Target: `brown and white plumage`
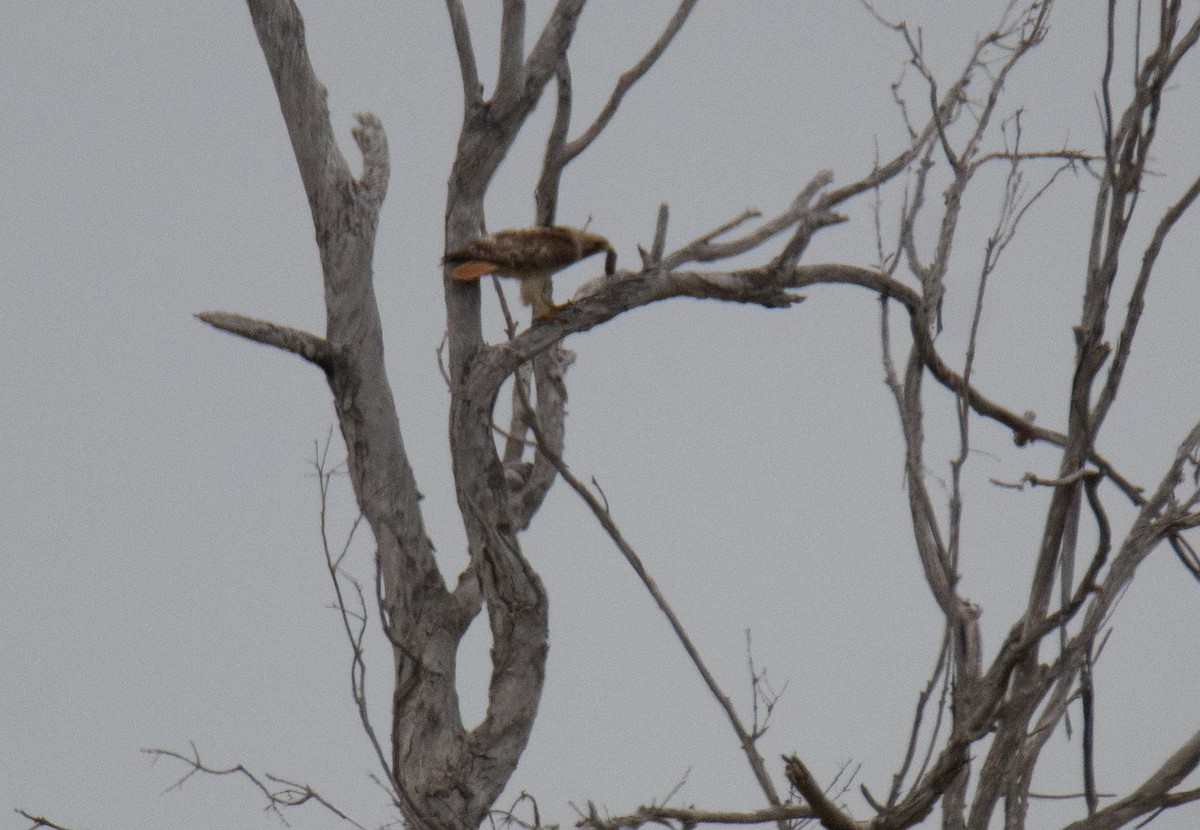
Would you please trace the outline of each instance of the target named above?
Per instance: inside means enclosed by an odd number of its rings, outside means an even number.
[[[534,319],[546,319],[554,314],[551,277],[554,273],[596,253],[606,252],[605,270],[609,276],[615,272],[616,255],[612,246],[605,237],[572,227],[555,226],[506,230],[483,236],[448,254],[442,260],[443,264],[451,266],[450,278],[460,281],[474,281],[487,274],[520,279],[522,303],[534,306]]]

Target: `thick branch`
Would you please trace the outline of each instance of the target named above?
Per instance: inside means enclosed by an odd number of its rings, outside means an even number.
[[[255,29],[273,81],[314,219],[327,214],[333,183],[347,183],[351,177],[350,170],[335,141],[326,100],[327,92],[314,73],[305,45],[304,24],[299,11],[292,0],[247,0]]]
[[[570,305],[560,308],[554,320],[547,321],[519,334],[514,340],[493,347],[483,360],[485,372],[474,379],[479,383],[498,387],[519,365],[570,334],[584,332],[634,308],[677,297],[687,297],[753,304],[769,308],[786,308],[804,300],[793,290],[819,285],[857,285],[900,302],[912,314],[921,314],[922,300],[916,290],[874,269],[841,263],[802,264],[782,274],[769,267],[731,271],[699,272],[664,272],[656,268],[634,274],[619,272],[616,279],[600,278],[585,282]],[[957,394],[966,394],[972,410],[1013,430],[1014,438],[1022,444],[1036,439],[1060,447],[1065,443],[1066,435],[1033,423],[1023,414],[997,403],[974,388],[966,386],[961,376],[945,363],[929,339],[927,347],[921,351],[927,367],[938,381]],[[1108,460],[1093,451],[1090,460],[1136,504],[1145,503],[1140,488],[1121,475]],[[914,325],[918,337],[922,336],[922,326]]]
[[[830,800],[800,759],[793,755],[784,758],[786,764],[785,771],[790,782],[810,806],[816,817],[827,830],[860,830],[860,824]]]
[[[296,354],[328,371],[336,355],[336,349],[325,339],[304,331],[263,320],[256,319],[233,313],[216,311],[198,313],[194,316],[213,327],[251,340]]]
[[[521,96],[524,86],[524,73],[525,0],[503,0],[500,36],[500,61],[495,94],[493,101],[494,105],[502,109],[508,106],[510,99]]]
[[[576,25],[586,0],[558,0],[556,5],[524,65],[524,86],[521,106],[526,115],[535,106],[545,85],[556,70],[565,55],[573,37]]]

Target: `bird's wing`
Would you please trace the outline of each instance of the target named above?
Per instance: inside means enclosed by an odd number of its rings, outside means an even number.
[[[561,228],[532,228],[502,231],[476,239],[446,256],[443,262],[465,266],[474,263],[490,263],[493,267],[489,270],[476,270],[480,265],[462,271],[462,276],[458,275],[459,268],[452,275],[455,279],[468,280],[490,273],[520,277],[559,270],[577,261],[581,254],[578,244],[569,232]]]

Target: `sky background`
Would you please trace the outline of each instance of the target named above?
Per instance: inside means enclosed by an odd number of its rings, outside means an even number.
[[[243,2],[7,0],[0,35],[0,464],[0,827],[25,827],[16,806],[74,828],[253,827],[275,824],[247,782],[203,777],[162,795],[186,770],[138,750],[197,746],[205,763],[246,766],[310,784],[368,826],[392,818],[348,692],[348,656],[320,548],[314,454],[335,422],[322,374],[293,357],[205,328],[192,313],[225,309],[321,333],[325,314],[311,220],[273,90]],[[566,459],[580,477],[600,481],[614,514],[742,711],[750,707],[745,638],[783,696],[761,749],[777,773],[779,753],[797,751],[825,782],[848,762],[873,793],[885,793],[901,757],[915,698],[934,662],[942,631],[911,542],[895,411],[881,378],[877,299],[862,290],[822,288],[789,312],[677,300],[637,311],[566,343],[579,357],[570,372]],[[905,46],[853,2],[706,0],[595,146],[566,172],[558,218],[608,235],[628,268],[652,239],[658,204],[671,204],[670,248],[752,207],[778,213],[821,168],[848,182],[903,145],[890,87],[905,63]],[[544,820],[573,824],[572,802],[623,813],[680,787],[675,803],[750,809],[762,800],[726,722],[643,589],[579,500],[559,482],[522,543],[551,596],[551,650],[539,721],[501,807],[525,789],[537,796]],[[392,173],[375,255],[376,286],[403,435],[424,494],[425,520],[449,575],[466,562],[447,460],[447,392],[434,355],[445,325],[440,274],[445,187],[459,126],[462,88],[443,3],[408,0],[303,2],[311,55],[347,158],[359,166],[349,133],[355,111],[377,112],[389,133]],[[990,395],[1061,429],[1095,182],[1069,174],[1032,211],[991,286],[974,378]],[[1100,789],[1126,793],[1196,728],[1200,591],[1166,549],[1154,553],[1122,603],[1097,674]],[[1164,253],[1125,386],[1100,446],[1129,478],[1153,487],[1200,410],[1196,275],[1200,219],[1185,217]],[[991,655],[1022,605],[1045,493],[996,489],[987,480],[1056,471],[1054,452],[1014,446],[1007,432],[977,422],[967,484],[962,593],[982,606],[985,646]],[[1025,146],[1097,148],[1096,102],[1104,29],[1094,2],[1059,3],[1048,40],[1013,77],[1004,111],[1024,107]],[[661,30],[674,2],[597,0],[582,17],[572,53],[577,134]],[[1000,204],[1000,176],[982,176],[967,206],[949,285],[942,353],[960,365],[983,244]],[[1002,3],[896,2],[879,11],[921,26],[930,63],[947,84]],[[1195,175],[1196,57],[1169,96],[1144,208],[1167,205]],[[527,226],[551,107],[543,100],[487,196],[489,227]],[[817,236],[805,259],[875,263],[870,199],[849,207],[850,222]],[[927,383],[929,486],[943,494],[956,441],[951,398]],[[463,717],[476,721],[485,705],[488,635],[479,619],[460,660]],[[1036,791],[1078,790],[1078,746],[1057,734],[1044,756]],[[493,75],[499,3],[468,2],[482,77]],[[390,658],[378,640],[372,647],[371,703],[386,736]],[[346,479],[338,478],[328,511],[337,545],[356,515]],[[593,260],[556,280],[560,299],[599,268]],[[1079,815],[1075,806],[1036,804],[1045,826]],[[332,826],[319,809],[288,813],[296,828]],[[372,547],[359,538],[349,565],[366,578]],[[491,287],[483,295],[491,338],[502,336]],[[1195,827],[1196,806],[1154,826]],[[530,2],[531,43],[550,3]],[[1118,528],[1130,520],[1109,487],[1105,494]],[[895,216],[901,195],[884,194],[884,217]]]

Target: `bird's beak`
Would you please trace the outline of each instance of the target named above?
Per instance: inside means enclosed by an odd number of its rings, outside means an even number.
[[[607,251],[605,262],[605,274],[610,277],[614,275],[616,268],[616,262],[617,258],[616,251],[611,246],[606,249]]]

